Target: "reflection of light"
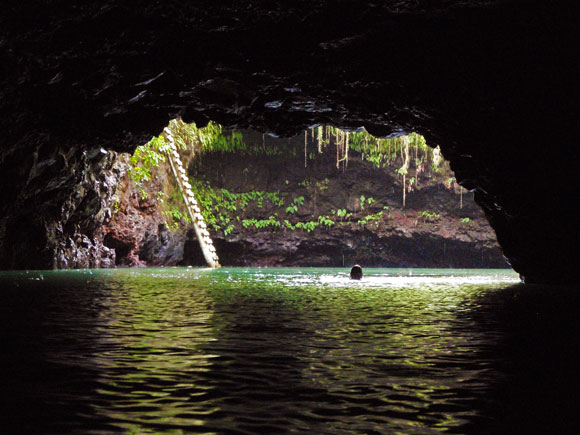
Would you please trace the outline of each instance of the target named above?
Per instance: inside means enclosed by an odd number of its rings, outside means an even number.
[[[187,285],[191,281],[207,275],[207,270],[167,269],[117,271],[111,283],[110,296],[99,315],[105,324],[99,328],[99,346],[93,361],[99,368],[99,385],[97,392],[101,398],[93,407],[96,413],[107,418],[124,431],[139,432],[151,423],[168,424],[179,427],[204,426],[207,416],[220,410],[205,400],[213,387],[204,382],[204,374],[210,371],[214,360],[220,356],[206,352],[203,345],[215,340],[212,318],[214,314],[210,297],[204,287]]]
[[[283,422],[281,431],[301,431],[294,422],[325,420],[325,432],[369,432],[363,421],[381,420],[389,434],[393,425],[407,433],[417,433],[431,426],[444,430],[474,421],[478,414],[468,406],[496,379],[488,357],[502,336],[501,330],[476,327],[487,311],[494,308],[486,293],[519,282],[516,274],[507,270],[477,270],[379,269],[365,268],[363,281],[351,281],[346,269],[231,269],[218,270],[170,268],[82,272],[66,272],[69,287],[80,290],[68,294],[82,294],[92,287],[90,317],[76,317],[75,310],[47,310],[47,321],[64,320],[64,326],[50,337],[58,350],[53,357],[55,363],[88,368],[90,377],[88,385],[90,417],[104,424],[100,431],[148,432],[173,431],[226,432],[235,421]],[[277,412],[288,408],[295,417],[282,421]],[[43,272],[48,280],[62,272]],[[84,345],[72,344],[77,337]],[[73,371],[70,384],[76,387]],[[77,318],[84,324],[77,330]]]
[[[407,288],[431,286],[445,286],[451,288],[463,285],[490,285],[519,283],[519,278],[515,272],[507,270],[473,270],[413,269],[367,269],[362,280],[354,281],[349,278],[349,274],[342,269],[336,269],[336,273],[320,273],[320,270],[296,269],[271,269],[253,274],[251,280],[274,286],[322,286],[326,288],[382,288],[403,287]],[[235,282],[243,279],[230,275],[226,279],[230,282]]]
[[[434,276],[430,277],[414,276],[371,276],[358,283],[360,286],[375,287],[412,287],[428,285],[436,285],[457,286],[465,284],[486,284],[509,283],[519,282],[519,278],[490,276],[471,276],[467,277],[455,276]],[[346,286],[352,286],[352,282],[347,277],[340,281],[333,278],[322,277],[322,282],[327,285],[332,284]]]

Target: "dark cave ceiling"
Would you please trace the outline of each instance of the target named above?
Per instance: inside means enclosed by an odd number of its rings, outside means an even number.
[[[4,133],[2,165],[16,149],[34,141],[128,150],[160,132],[169,119],[179,116],[202,125],[210,119],[230,127],[251,128],[279,135],[292,135],[307,126],[324,123],[352,129],[362,127],[379,136],[415,131],[425,135],[431,145],[440,145],[462,185],[476,192],[476,201],[483,207],[512,266],[531,281],[568,281],[577,275],[579,232],[574,221],[577,178],[580,94],[579,77],[580,6],[578,2],[510,1],[398,1],[386,2],[334,1],[117,1],[113,2],[53,1],[6,2],[1,8],[2,35],[0,40],[2,77],[0,110]]]

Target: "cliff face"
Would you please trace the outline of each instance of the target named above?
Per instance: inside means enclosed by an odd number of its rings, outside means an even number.
[[[0,186],[2,184],[0,230],[0,268],[85,268],[112,267],[115,263],[115,252],[103,245],[103,224],[112,216],[110,207],[117,183],[122,177],[126,167],[117,160],[117,154],[108,150],[82,147],[58,147],[48,146],[44,137],[29,147],[12,149],[12,153],[5,153],[5,170],[0,173]]]
[[[580,136],[580,45],[580,4],[572,0],[558,2],[497,0],[362,2],[299,1],[291,5],[262,0],[251,2],[169,1],[62,2],[33,0],[20,4],[3,1],[0,12],[0,122],[3,132],[0,155],[0,170],[7,192],[2,192],[2,267],[54,267],[54,250],[45,248],[60,232],[51,222],[74,219],[87,229],[64,231],[56,243],[62,245],[70,233],[92,236],[94,226],[77,206],[72,216],[60,207],[74,199],[80,182],[61,189],[30,191],[28,185],[34,150],[42,143],[47,155],[85,148],[89,155],[103,148],[125,152],[160,132],[169,119],[180,116],[201,126],[210,119],[223,125],[291,135],[317,123],[355,128],[361,126],[378,136],[400,131],[423,133],[430,144],[439,144],[461,184],[475,193],[475,200],[484,210],[511,265],[530,282],[579,282],[580,231],[576,222],[577,168],[580,161],[577,143]]]
[[[179,231],[169,231],[160,201],[161,193],[175,190],[175,184],[167,164],[162,164],[154,173],[145,190],[140,189],[132,180],[128,172],[128,156],[124,155],[122,159],[126,170],[125,175],[118,184],[112,202],[112,217],[103,228],[103,244],[116,253],[114,266],[173,266],[183,264],[183,248],[186,241],[186,229]]]
[[[281,141],[288,145],[283,153],[267,155],[249,155],[242,153],[206,153],[190,161],[190,176],[196,181],[198,200],[211,211],[212,217],[209,227],[222,264],[236,266],[341,266],[359,263],[365,266],[404,267],[507,267],[506,262],[482,211],[473,203],[473,195],[448,182],[447,175],[428,170],[419,174],[411,173],[418,178],[411,188],[407,184],[406,207],[402,205],[402,179],[395,171],[400,165],[399,159],[380,169],[352,151],[348,163],[337,170],[335,153],[331,148],[320,153],[311,143],[305,167],[304,154],[294,152],[303,147],[303,136],[291,139],[253,138],[269,145],[266,149],[279,149]],[[204,265],[204,260],[193,234],[180,216],[185,214],[167,166],[162,164],[146,187],[146,200],[127,176],[119,188],[117,212],[106,229],[105,244],[117,251],[117,265]],[[178,220],[167,214],[169,197],[173,199]]]

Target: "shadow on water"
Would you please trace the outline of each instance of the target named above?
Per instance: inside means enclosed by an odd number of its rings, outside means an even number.
[[[93,343],[99,338],[95,326],[99,324],[99,313],[107,297],[101,290],[103,286],[102,281],[86,273],[57,276],[50,272],[8,274],[0,271],[0,325],[2,350],[0,357],[2,391],[0,397],[2,413],[2,432],[7,433],[45,433],[81,431],[89,427],[98,430],[108,430],[109,426],[91,418],[92,410],[91,392],[99,388],[97,380],[98,370],[89,361],[94,348]]]
[[[350,282],[347,271],[323,269],[225,269],[218,271],[195,269],[148,269],[111,271],[0,273],[1,327],[4,334],[2,361],[4,429],[10,432],[150,432],[183,431],[205,433],[436,433],[578,433],[579,412],[577,371],[579,297],[574,290],[516,285],[517,279],[504,272],[461,271],[415,271],[369,270],[362,282]]]
[[[513,285],[496,292],[487,293],[479,298],[477,306],[463,314],[472,320],[478,331],[487,336],[496,335],[499,340],[492,346],[479,348],[480,358],[492,361],[491,370],[498,375],[490,384],[487,394],[479,404],[481,414],[491,416],[490,426],[479,427],[471,423],[463,428],[467,433],[490,433],[490,428],[496,433],[513,433],[540,434],[557,433],[575,434],[580,433],[580,379],[579,375],[580,349],[580,294],[577,288],[556,287],[533,285]]]

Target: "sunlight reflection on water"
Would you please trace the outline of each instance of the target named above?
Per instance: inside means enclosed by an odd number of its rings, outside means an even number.
[[[480,270],[466,269],[462,270],[432,269],[367,269],[362,280],[358,281],[349,279],[349,272],[342,269],[288,269],[272,269],[266,272],[258,269],[251,278],[257,281],[276,285],[291,286],[302,285],[306,286],[345,287],[384,288],[402,287],[411,288],[430,286],[446,286],[450,289],[466,284],[488,284],[492,285],[515,284],[520,282],[518,275],[514,271],[500,270]],[[243,272],[250,269],[240,269],[241,275],[236,275],[235,269],[229,269],[226,273],[228,282],[243,282]]]
[[[541,344],[546,338],[554,350],[555,335],[546,325],[563,319],[561,312],[549,305],[541,290],[532,292],[509,270],[365,269],[362,281],[351,281],[346,269],[331,269],[169,268],[83,271],[0,272],[2,329],[7,332],[2,362],[13,371],[5,373],[5,394],[15,412],[5,412],[9,419],[5,426],[19,432],[99,432],[122,431],[140,433],[193,430],[205,433],[430,433],[441,430],[467,432],[504,423],[503,408],[512,406],[512,415],[522,415],[521,421],[530,421],[529,406],[513,409],[512,398],[526,399],[527,395],[511,386],[515,367],[533,367],[519,380],[538,379],[534,364],[548,368],[550,363],[525,340],[531,335]],[[34,409],[27,419],[18,419],[18,409]],[[511,354],[520,342],[525,343],[520,352]],[[510,392],[502,403],[502,393]]]

